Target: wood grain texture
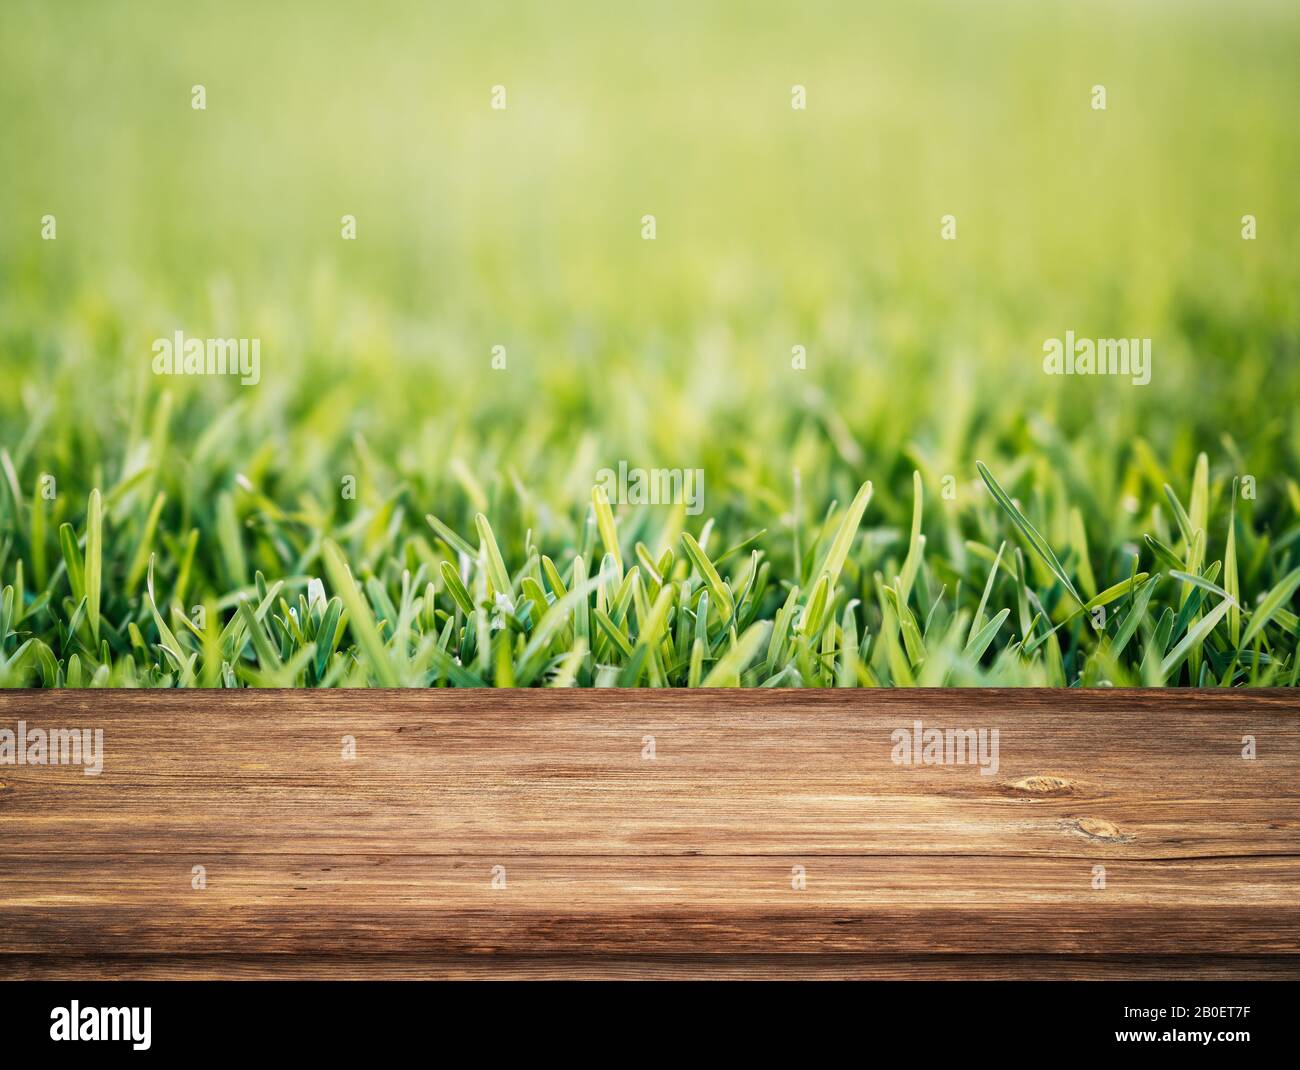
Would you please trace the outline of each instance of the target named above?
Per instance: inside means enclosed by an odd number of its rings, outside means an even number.
[[[89,778],[79,766],[0,766],[0,976],[1107,976],[1146,976],[1157,968],[1201,976],[1300,976],[1300,699],[1279,691],[964,691],[850,692],[445,691],[369,692],[11,692],[0,695],[0,727],[103,728],[104,772]],[[899,767],[891,759],[891,733],[920,719],[927,728],[998,728],[1000,768],[990,777],[971,765]],[[207,888],[191,888],[192,866],[206,867]],[[1242,737],[1255,737],[1257,758],[1242,759]],[[356,738],[356,760],[342,759],[344,736]],[[791,887],[794,866],[807,874],[803,891]],[[1105,865],[1105,889],[1094,888],[1094,866]],[[504,867],[505,888],[492,887],[495,866]]]
[[[14,980],[126,980],[133,981],[293,979],[328,980],[744,980],[748,979],[901,981],[922,980],[1162,980],[1190,978],[1226,981],[1294,980],[1298,974],[1294,956],[1194,955],[1165,956],[1025,955],[909,955],[763,954],[732,956],[713,954],[620,957],[604,955],[521,955],[433,956],[407,953],[400,955],[216,955],[4,956],[4,978]]]

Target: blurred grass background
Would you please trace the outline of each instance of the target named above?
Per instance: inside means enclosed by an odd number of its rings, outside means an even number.
[[[0,18],[0,438],[26,496],[44,471],[59,478],[48,530],[67,519],[81,532],[88,492],[147,472],[117,505],[120,523],[167,494],[156,536],[159,574],[174,573],[184,534],[198,529],[197,586],[222,597],[251,584],[253,568],[293,578],[321,533],[343,538],[358,570],[376,567],[433,511],[468,535],[475,511],[488,512],[507,553],[578,542],[596,472],[604,466],[701,467],[722,545],[768,527],[767,559],[789,571],[791,533],[872,478],[874,546],[906,545],[913,468],[925,476],[930,547],[964,570],[963,536],[991,536],[973,460],[987,460],[1054,538],[1065,536],[1065,502],[1082,509],[1100,575],[1119,581],[1168,480],[1185,496],[1197,452],[1209,453],[1217,511],[1230,478],[1252,473],[1261,488],[1248,516],[1254,530],[1288,530],[1299,446],[1300,208],[1300,9],[1290,3],[642,3],[474,4],[47,3],[7,0]],[[189,335],[262,338],[261,385],[153,377],[150,342],[181,328]],[[1153,338],[1153,382],[1043,376],[1042,341],[1064,335]],[[10,561],[31,553],[17,508],[4,520]],[[235,517],[241,555],[219,545],[222,507]],[[952,472],[962,489],[955,504],[938,500],[939,479]],[[940,217],[957,216],[958,241],[940,241]],[[339,498],[343,475],[358,476],[358,502]],[[342,215],[357,216],[358,241],[340,240]],[[1240,240],[1245,213],[1258,217],[1259,240]],[[57,216],[58,240],[40,240],[43,214]],[[808,371],[790,369],[791,346],[807,347]],[[507,86],[508,110],[488,107],[493,85]],[[644,213],[657,216],[657,241],[640,240]],[[807,86],[807,111],[790,109],[793,84]],[[107,566],[127,607],[124,562]],[[206,86],[207,110],[190,109],[193,84]],[[508,371],[489,366],[496,344],[508,348]],[[1089,107],[1094,84],[1107,87],[1107,110]]]

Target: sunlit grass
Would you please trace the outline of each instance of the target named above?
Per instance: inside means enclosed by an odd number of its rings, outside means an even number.
[[[1083,530],[1058,553],[986,466],[979,469],[988,491],[966,510],[934,512],[927,532],[920,473],[913,478],[915,524],[907,541],[867,525],[874,489],[866,481],[846,507],[832,507],[802,535],[803,554],[791,556],[792,532],[760,531],[727,548],[709,518],[693,536],[679,507],[660,525],[619,524],[600,487],[564,546],[540,546],[527,531],[520,559],[508,563],[489,520],[480,512],[468,534],[430,515],[426,534],[405,529],[400,504],[334,532],[347,548],[303,522],[264,511],[251,489],[223,499],[217,510],[251,508],[223,557],[286,562],[272,581],[259,568],[247,586],[216,592],[193,583],[195,535],[180,541],[180,559],[160,541],[138,478],[91,495],[82,533],[66,522],[58,529],[62,561],[29,590],[24,555],[14,557],[0,608],[1,680],[8,685],[81,686],[533,686],[830,686],[1296,684],[1297,617],[1286,607],[1300,583],[1290,550],[1300,539],[1296,523],[1278,543],[1244,525],[1230,504],[1222,524],[1251,566],[1207,558],[1211,492],[1205,456],[1193,475],[1190,512],[1171,486],[1164,488],[1178,528],[1146,535],[1147,551],[1113,546],[1096,557],[1120,573],[1100,591]],[[8,486],[8,505],[34,529],[46,506]],[[150,559],[142,590],[117,581],[126,561]],[[158,593],[153,566],[162,554],[177,577],[170,594]],[[934,554],[931,545],[960,547],[959,555]]]
[[[136,5],[130,26],[106,7],[18,2],[0,21],[0,582],[0,682],[9,685],[1176,685],[1295,684],[1300,448],[1300,126],[1300,15],[1291,4],[781,4],[531,5]],[[150,344],[175,333],[261,339],[261,382],[154,376]],[[1043,375],[1042,342],[1066,333],[1152,339],[1152,382]],[[592,487],[617,462],[704,472],[703,512],[606,502]],[[507,111],[488,107],[495,83],[509,88]],[[807,111],[790,109],[792,84],[807,86]],[[190,109],[192,84],[206,84],[208,109]],[[1088,106],[1095,83],[1109,88],[1105,112]],[[1244,214],[1257,217],[1258,239],[1241,239]],[[41,240],[44,215],[57,217],[57,240]]]

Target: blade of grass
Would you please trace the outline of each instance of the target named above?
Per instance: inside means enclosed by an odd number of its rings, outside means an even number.
[[[734,605],[731,592],[700,545],[689,532],[683,532],[681,538],[687,554],[695,568],[716,600],[724,624],[729,623],[734,611]]]
[[[606,553],[614,559],[619,579],[623,574],[623,561],[619,547],[615,522],[605,489],[597,484],[592,490],[592,502],[599,534]]]
[[[510,598],[513,594],[510,577],[489,521],[481,512],[475,515],[475,522],[486,563],[487,575],[493,590]]]
[[[720,658],[703,681],[702,687],[738,686],[740,674],[745,670],[766,642],[771,626],[771,621],[760,621],[751,626],[740,638],[738,642]]]
[[[978,661],[987,649],[1010,614],[1010,608],[1003,608],[973,637],[968,642],[963,653],[973,661]]]
[[[1238,649],[1248,648],[1253,639],[1262,632],[1264,628],[1289,600],[1300,585],[1300,566],[1289,573],[1265,595],[1255,610]]]
[[[1222,600],[1213,610],[1198,621],[1168,655],[1161,662],[1160,673],[1167,680],[1171,672],[1193,651],[1199,649],[1221,619],[1226,615],[1230,603]],[[1196,686],[1195,679],[1192,685]]]
[[[379,634],[376,621],[369,606],[355,582],[339,547],[332,540],[326,539],[322,545],[322,557],[331,583],[347,610],[349,628],[368,660],[369,666],[375,677],[383,687],[397,687],[397,680],[393,666]]]
[[[1239,479],[1235,476],[1232,482],[1232,495],[1224,561],[1224,588],[1232,600],[1233,604],[1228,613],[1229,634],[1234,648],[1240,648],[1240,624],[1241,620],[1240,595],[1240,586],[1236,546],[1236,503]]]
[[[97,488],[90,493],[87,522],[85,578],[88,619],[94,643],[98,647],[100,632],[102,580],[103,572],[103,538],[101,494]]]
[[[1081,607],[1086,604],[1068,577],[1050,546],[1019,509],[1003,489],[983,462],[976,461],[977,470],[997,502],[1008,515],[1035,551],[1066,590]]]
[[[873,491],[872,482],[869,480],[862,483],[839,526],[830,546],[822,571],[828,574],[830,587],[834,589],[846,560],[866,509],[871,499]]]

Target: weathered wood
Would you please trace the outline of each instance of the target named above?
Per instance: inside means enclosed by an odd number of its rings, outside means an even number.
[[[965,691],[866,692],[13,692],[0,695],[0,724],[104,729],[104,772],[89,778],[79,766],[0,766],[0,972],[27,976],[169,974],[167,962],[190,962],[204,976],[336,975],[473,976],[571,976],[598,961],[607,976],[749,972],[753,975],[928,976],[961,974],[961,963],[1003,977],[1036,962],[1054,976],[1097,976],[1106,961],[1132,977],[1157,958],[1211,976],[1300,973],[1300,700],[1284,692]],[[926,727],[999,729],[999,770],[990,777],[973,765],[897,766],[890,734],[920,719]],[[191,888],[192,866],[205,866],[207,888]],[[1258,757],[1242,759],[1243,736],[1254,737]],[[343,759],[343,737],[356,738],[356,760]],[[791,886],[794,866],[807,874],[803,890]],[[494,866],[504,867],[506,887],[493,887]]]
[[[227,951],[235,953],[504,953],[527,948],[556,953],[685,954],[705,947],[716,953],[1085,953],[1283,953],[1293,950],[1300,927],[1300,875],[1292,858],[1107,863],[1107,888],[1091,888],[1091,863],[1083,859],[952,857],[641,857],[223,855],[0,859],[4,925],[0,953],[31,953],[44,949],[101,954]],[[191,864],[206,866],[208,888],[191,890]],[[806,865],[807,889],[791,889],[791,866]],[[491,887],[495,866],[505,867],[506,888]]]
[[[230,980],[257,979],[366,980],[570,980],[749,979],[759,977],[786,980],[1166,980],[1188,978],[1228,981],[1292,980],[1300,976],[1299,956],[1188,955],[1169,956],[1023,955],[909,955],[763,954],[734,956],[710,954],[668,956],[514,955],[435,956],[407,953],[395,955],[138,955],[104,956],[6,955],[0,962],[6,980]]]

